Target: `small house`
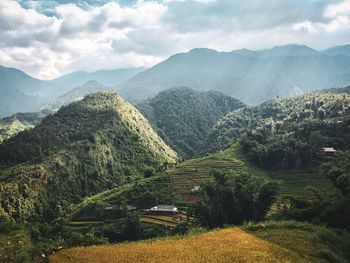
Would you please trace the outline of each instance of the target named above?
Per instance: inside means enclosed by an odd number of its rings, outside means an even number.
[[[333,154],[337,151],[332,147],[323,147],[323,152],[327,154]]]
[[[159,205],[155,206],[148,210],[150,211],[150,212],[158,214],[176,214],[178,212],[178,208],[173,205]]]

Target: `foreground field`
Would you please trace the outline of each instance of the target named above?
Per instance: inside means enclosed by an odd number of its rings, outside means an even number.
[[[50,257],[50,262],[55,263],[83,262],[88,263],[99,262],[103,263],[112,262],[181,262],[318,262],[304,259],[301,256],[294,252],[249,234],[238,228],[230,228],[228,229],[214,231],[199,235],[175,239],[170,239],[115,245],[73,248],[61,251]]]

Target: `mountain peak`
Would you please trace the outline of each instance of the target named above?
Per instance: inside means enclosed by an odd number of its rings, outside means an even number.
[[[213,53],[217,53],[219,52],[213,49],[205,48],[194,48],[192,49],[187,53],[196,54],[202,54]]]
[[[32,216],[41,217],[48,221],[53,219],[47,212],[61,202],[71,203],[81,198],[115,186],[140,179],[151,168],[161,170],[170,163],[176,163],[177,155],[170,147],[165,144],[142,114],[134,107],[114,92],[100,92],[87,96],[82,100],[60,108],[58,112],[44,118],[41,123],[30,130],[20,133],[0,144],[0,177],[5,178],[10,175],[15,180],[0,182],[1,190],[6,185],[7,189],[21,189],[29,180],[31,184],[30,190],[27,195],[23,197],[20,191],[12,191],[15,201],[7,203],[5,208],[0,206],[9,216],[18,221],[23,221]],[[0,191],[0,199],[4,198],[5,191]]]
[[[286,44],[288,45],[284,45],[276,46],[270,49],[263,50],[261,51],[264,56],[299,56],[314,55],[318,53],[318,51],[309,47],[305,45],[291,44]]]

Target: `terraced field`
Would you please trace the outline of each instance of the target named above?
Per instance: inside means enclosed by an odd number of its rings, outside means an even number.
[[[280,189],[280,193],[281,197],[291,195],[302,197],[308,197],[312,195],[312,192],[307,190],[308,186],[319,190],[323,192],[330,192],[335,193],[339,191],[332,186],[331,181],[327,179],[319,172],[315,171],[311,172],[299,171],[276,171],[271,173],[271,177],[277,180],[281,181]]]
[[[237,145],[232,145],[232,146],[221,152],[210,155],[206,157],[188,160],[168,170],[171,180],[172,193],[176,199],[188,201],[189,195],[194,187],[199,186],[204,183],[212,180],[211,171],[215,169],[242,171],[248,171],[257,173],[263,176],[268,176],[268,174],[261,170],[257,170],[255,167],[247,165],[238,153]]]
[[[195,186],[199,186],[204,183],[212,180],[212,176],[210,175],[210,171],[214,169],[230,169],[234,170],[237,169],[242,170],[246,169],[243,162],[235,159],[227,159],[217,160],[211,157],[206,158],[191,160],[185,162],[168,171],[171,176],[172,190],[175,197],[181,199],[185,199],[187,196]]]
[[[176,227],[179,223],[188,221],[186,211],[180,210],[177,214],[173,215],[159,215],[145,214],[141,215],[140,220],[141,222],[155,224],[163,225],[172,228]]]
[[[171,180],[173,196],[179,200],[186,201],[191,201],[191,190],[200,185],[211,180],[210,171],[214,169],[228,169],[238,171],[247,171],[253,174],[271,178],[280,181],[280,197],[291,195],[307,197],[311,196],[311,192],[306,190],[307,187],[313,187],[322,191],[336,191],[329,180],[317,171],[308,172],[306,171],[285,171],[281,170],[277,171],[267,171],[257,167],[248,162],[240,152],[239,146],[237,144],[233,144],[228,148],[218,153],[212,154],[206,157],[188,160],[168,170]]]

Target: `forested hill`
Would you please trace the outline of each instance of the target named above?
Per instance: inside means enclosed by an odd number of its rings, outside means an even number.
[[[157,96],[136,106],[142,113],[153,125],[164,140],[176,151],[184,158],[192,157],[198,155],[202,151],[208,136],[211,131],[214,124],[221,118],[233,110],[243,107],[245,105],[238,100],[225,95],[219,92],[214,91],[202,92],[195,91],[185,87],[176,87],[160,92]]]
[[[241,139],[242,149],[251,161],[267,168],[275,166],[290,168],[294,168],[311,165],[319,158],[323,147],[333,147],[337,150],[345,150],[350,148],[350,96],[345,89],[321,92],[317,92],[306,95],[288,99],[278,99],[269,101],[255,107],[246,107],[230,113],[217,123],[213,131],[209,137],[208,144],[211,151],[219,150],[225,147],[237,139]]]
[[[154,131],[146,119],[132,106],[123,99],[114,93],[97,93],[86,97],[81,101],[72,103],[61,108],[58,112],[43,119],[42,123],[30,130],[24,131],[0,145],[0,217],[20,221],[29,220],[34,218],[49,221],[61,215],[70,203],[78,201],[82,197],[96,193],[141,178],[146,174],[150,176],[157,170],[162,170],[170,163],[176,162],[177,156],[175,152],[168,147]]]
[[[33,127],[39,123],[40,123],[42,119],[50,113],[50,111],[46,110],[42,110],[44,111],[37,112],[21,113],[17,113],[9,117],[7,117],[0,119],[0,144],[4,140],[9,138],[26,129],[32,128]]]

